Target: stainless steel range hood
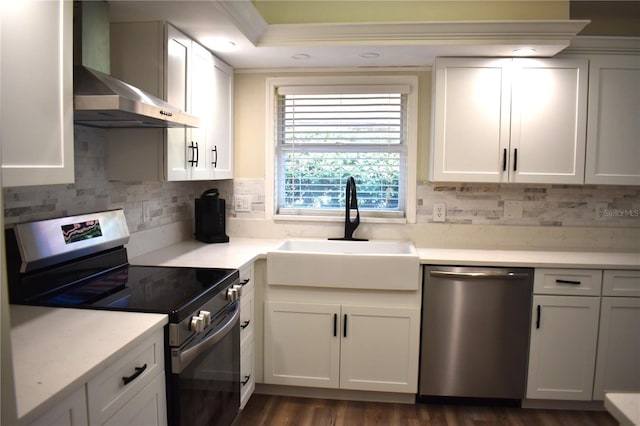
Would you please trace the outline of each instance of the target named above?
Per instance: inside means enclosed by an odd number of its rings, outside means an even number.
[[[112,128],[150,128],[199,127],[199,119],[135,87],[108,75],[78,64],[74,69],[74,123],[93,127]]]
[[[173,128],[200,127],[199,118],[191,115],[138,88],[108,75],[110,68],[108,3],[103,1],[74,1],[74,123],[82,125],[105,128]]]

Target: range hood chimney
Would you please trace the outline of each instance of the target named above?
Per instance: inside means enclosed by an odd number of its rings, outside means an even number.
[[[104,128],[174,128],[199,127],[199,119],[129,84],[110,76],[108,3],[104,1],[74,1],[74,120],[75,124]]]

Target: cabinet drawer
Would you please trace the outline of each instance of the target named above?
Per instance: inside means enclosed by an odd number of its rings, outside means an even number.
[[[603,296],[637,297],[640,297],[640,271],[636,270],[605,270],[603,277]]]
[[[241,403],[240,408],[243,409],[255,388],[255,376],[254,353],[254,346],[251,338],[251,342],[242,348],[241,359],[241,373],[240,377],[241,389]]]
[[[245,342],[250,334],[252,334],[254,329],[254,291],[247,292],[249,293],[243,292],[241,297],[240,316],[241,339],[241,343],[243,346]]]
[[[534,294],[541,294],[581,295],[586,296],[599,296],[601,292],[602,280],[602,270],[578,269],[552,269],[536,268],[534,276]]]
[[[239,270],[239,277],[240,283],[243,287],[243,292],[247,292],[254,289],[254,269],[253,264],[246,266]]]
[[[90,424],[102,424],[114,414],[129,400],[157,375],[162,373],[164,369],[163,330],[158,331],[143,341],[128,353],[117,359],[103,371],[87,383],[87,388],[89,415]]]

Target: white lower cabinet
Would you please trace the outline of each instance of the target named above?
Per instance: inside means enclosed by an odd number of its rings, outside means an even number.
[[[640,392],[640,271],[626,271],[604,271],[601,311],[598,346],[593,396],[593,400],[603,400],[606,392]]]
[[[126,354],[112,363],[104,370],[87,382],[87,399],[89,420],[91,425],[141,425],[158,426],[167,424],[166,403],[166,395],[164,379],[164,338],[163,331],[159,330]]]
[[[339,388],[340,333],[340,304],[319,304],[266,301],[264,312],[265,316],[264,357],[264,382],[272,384],[306,386],[313,387]]]
[[[527,392],[527,398],[546,399],[591,400],[597,339],[599,308],[599,297],[565,296],[537,296],[533,298],[533,310]]]
[[[28,423],[28,426],[82,426],[89,425],[88,420],[86,400],[85,388],[84,385],[77,389],[74,393],[62,401],[49,411],[32,421]]]
[[[417,378],[419,342],[419,309],[407,307],[388,307],[339,304],[266,301],[265,305],[264,382],[273,384],[375,391],[417,393]]]
[[[167,426],[167,415],[164,361],[164,331],[160,329],[149,337],[141,339],[140,343],[120,357],[110,361],[101,372],[90,378],[87,383],[83,384],[72,394],[36,419],[28,423],[28,426],[81,426],[85,425],[136,426]]]
[[[640,392],[640,298],[603,297],[602,301],[598,348],[593,396],[593,400],[604,400],[605,392]]]
[[[536,269],[534,291],[527,391],[526,396],[531,399],[592,400],[603,400],[606,392],[640,392],[640,270],[606,270]]]
[[[396,392],[417,392],[415,380],[418,374],[418,364],[419,342],[414,336],[419,335],[420,321],[419,309],[403,308],[342,305],[343,332],[341,341],[340,372],[340,388],[345,389]]]
[[[151,426],[160,426],[167,425],[165,379],[164,374],[158,375],[138,393],[121,407],[115,414],[102,424],[106,426],[140,425]]]
[[[254,266],[251,264],[240,269],[240,283],[242,287],[240,307],[240,350],[241,354],[240,367],[240,382],[241,386],[240,395],[240,409],[244,408],[255,389],[255,336],[254,305],[255,298],[254,271]]]

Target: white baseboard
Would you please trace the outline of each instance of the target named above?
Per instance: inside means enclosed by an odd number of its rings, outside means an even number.
[[[393,393],[360,391],[337,389],[314,388],[264,384],[256,384],[255,393],[260,394],[285,396],[292,397],[315,398],[339,400],[346,400],[372,402],[398,403],[405,404],[415,404],[415,394]]]

